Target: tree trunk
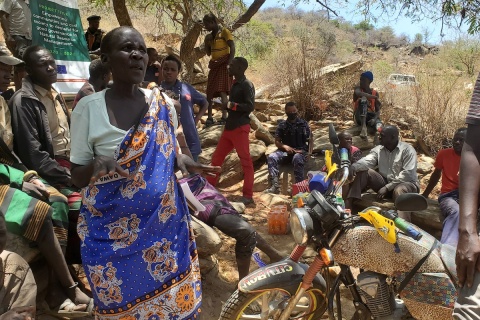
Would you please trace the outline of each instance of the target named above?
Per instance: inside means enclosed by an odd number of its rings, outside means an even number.
[[[258,11],[265,2],[267,0],[254,0],[254,1],[249,7],[245,13],[238,17],[231,27],[232,32],[250,21],[251,19]]]
[[[204,48],[203,43],[200,47],[195,47],[203,27],[199,22],[193,22],[192,26],[188,30],[182,40],[180,48],[180,58],[185,63],[186,69],[186,76],[185,81],[190,82],[193,78],[193,72],[194,64],[206,54]],[[233,31],[237,29],[250,21],[253,16],[257,13],[266,0],[255,0],[244,13],[237,18],[230,28]]]
[[[205,55],[205,52],[202,45],[200,50],[200,48],[195,46],[202,30],[203,26],[198,22],[193,22],[189,29],[187,31],[181,42],[180,49],[180,58],[185,64],[186,72],[186,76],[185,81],[190,82],[193,80],[194,73],[193,71],[195,62],[197,61]]]
[[[128,26],[133,27],[133,25],[127,8],[125,0],[112,0],[115,14],[120,26]]]

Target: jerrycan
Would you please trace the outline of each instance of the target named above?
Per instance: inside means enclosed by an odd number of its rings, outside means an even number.
[[[274,205],[271,209],[268,215],[267,224],[268,222],[268,230],[269,234],[273,234],[277,235],[286,234],[288,230],[288,222],[289,214],[287,205]]]

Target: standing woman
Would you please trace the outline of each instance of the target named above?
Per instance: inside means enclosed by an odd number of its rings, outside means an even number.
[[[170,101],[157,89],[147,95],[136,85],[142,82],[147,67],[148,57],[144,40],[139,32],[129,27],[119,27],[109,32],[103,39],[101,46],[101,59],[112,71],[113,84],[111,88],[83,98],[72,113],[72,178],[77,186],[84,187],[82,194],[83,203],[78,223],[78,232],[82,242],[81,246],[83,265],[93,293],[98,319],[199,319],[201,299],[201,286],[198,259],[185,200],[177,184],[174,172],[174,166],[199,172],[219,169],[198,165],[188,158],[176,153],[175,131],[176,115]]]

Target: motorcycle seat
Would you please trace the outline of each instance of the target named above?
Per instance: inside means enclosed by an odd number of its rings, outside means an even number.
[[[441,248],[440,249],[441,258],[444,265],[445,266],[452,277],[455,283],[458,283],[458,278],[456,268],[455,258],[456,254],[456,248],[450,245],[446,244],[442,244]]]

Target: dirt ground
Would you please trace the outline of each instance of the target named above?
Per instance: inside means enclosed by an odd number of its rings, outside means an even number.
[[[222,307],[232,292],[235,291],[238,280],[238,274],[236,269],[235,254],[234,250],[235,240],[226,236],[218,230],[218,233],[222,240],[223,246],[217,255],[218,263],[218,269],[213,270],[202,278],[203,288],[203,296],[202,319],[206,319],[211,320],[218,319]],[[294,241],[290,234],[284,235],[272,235],[268,234],[267,218],[269,210],[259,199],[260,193],[254,193],[255,205],[247,207],[243,216],[246,220],[250,222],[261,235],[274,247],[287,257],[295,245]],[[227,189],[220,189],[227,197],[229,201],[237,201],[242,194],[241,189],[243,184],[239,183]],[[259,266],[252,260],[250,270],[252,271]],[[262,261],[269,262],[268,257],[261,253]]]

